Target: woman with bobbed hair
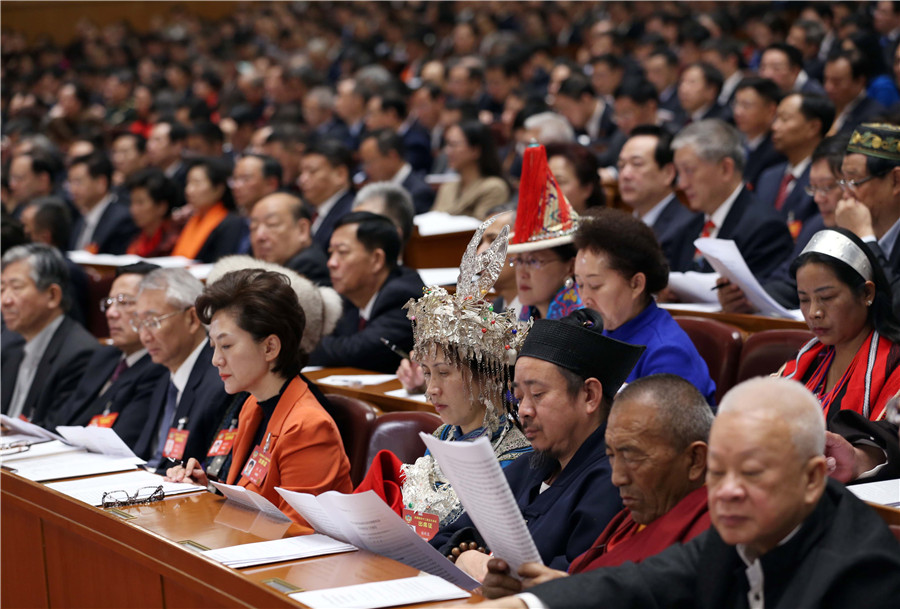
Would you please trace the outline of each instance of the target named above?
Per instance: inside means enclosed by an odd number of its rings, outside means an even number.
[[[207,287],[195,303],[200,321],[209,325],[209,340],[214,349],[212,362],[217,368],[228,394],[247,392],[251,395],[243,404],[231,450],[232,463],[226,481],[260,493],[296,522],[305,523],[274,489],[280,487],[299,492],[318,494],[331,490],[351,492],[350,467],[337,426],[299,375],[308,357],[301,345],[307,318],[286,275],[260,269],[245,269],[228,273]],[[166,477],[176,481],[187,480],[206,486],[209,478],[194,458],[185,465],[170,469]]]
[[[227,183],[232,171],[229,164],[218,158],[199,158],[192,163],[187,173],[185,189],[185,199],[191,210],[191,215],[181,232],[172,252],[173,256],[181,256],[207,263],[212,263],[225,255],[237,253],[242,240],[247,233],[247,225],[235,212],[235,204]]]
[[[900,325],[893,311],[891,290],[883,270],[868,247],[853,232],[840,228],[827,228],[815,234],[791,266],[791,273],[796,279],[801,312],[815,337],[801,349],[795,358],[783,367],[780,375],[800,381],[817,396],[829,424],[841,410],[852,410],[868,420],[877,421],[884,418],[886,402],[900,391]]]
[[[158,257],[170,255],[179,237],[179,227],[172,221],[171,212],[178,195],[176,185],[158,168],[149,167],[138,171],[127,178],[125,185],[130,194],[129,208],[132,218],[140,233],[127,248],[127,253],[145,257]]]
[[[445,135],[445,148],[449,167],[460,174],[460,181],[444,183],[438,190],[433,210],[485,219],[490,210],[507,202],[510,196],[509,186],[502,176],[501,165],[491,131],[488,127],[477,121],[462,121],[448,128]]]
[[[583,214],[587,209],[597,207],[604,207],[606,203],[605,196],[599,177],[599,164],[596,157],[588,148],[577,143],[551,143],[546,145],[548,165],[564,194],[575,211],[579,214]]]
[[[577,252],[575,259],[575,279],[584,306],[600,313],[604,323],[604,335],[626,343],[643,345],[647,348],[625,382],[660,373],[671,373],[680,376],[695,386],[712,405],[715,397],[715,383],[710,377],[708,367],[689,338],[668,312],[658,307],[653,296],[668,286],[668,264],[652,229],[638,219],[618,210],[602,208],[590,211],[582,217],[573,239]]]

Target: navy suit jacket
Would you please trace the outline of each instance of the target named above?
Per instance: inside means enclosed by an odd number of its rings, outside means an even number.
[[[734,240],[749,268],[760,281],[766,280],[791,252],[794,244],[793,240],[783,219],[773,208],[759,203],[751,192],[744,187],[740,192],[717,234],[717,238]],[[701,234],[704,220],[702,216],[695,221],[689,234],[694,235],[689,241],[690,256],[693,257],[693,241]],[[702,272],[714,271],[705,259],[693,263],[690,270]]]
[[[412,199],[416,214],[425,213],[431,209],[435,200],[436,192],[431,186],[424,181],[424,173],[413,170],[401,184],[409,193]]]
[[[297,253],[283,265],[292,270],[305,277],[317,285],[324,286],[331,286],[330,274],[327,267],[328,256],[322,249],[313,243],[313,244]]]
[[[359,309],[344,298],[344,312],[333,333],[324,337],[310,357],[310,365],[333,366],[347,366],[387,373],[394,373],[402,360],[380,341],[383,336],[401,349],[408,352],[414,346],[411,324],[402,308],[409,300],[421,297],[424,284],[416,271],[402,266],[391,274],[383,285],[374,302],[370,318],[363,329],[359,329]]]
[[[198,252],[195,258],[204,263],[213,263],[223,256],[238,253],[244,240],[248,233],[248,225],[245,219],[231,211],[211,233]]]
[[[352,190],[348,190],[336,203],[329,212],[313,235],[313,241],[321,247],[323,251],[327,252],[330,244],[330,239],[338,221],[345,215],[351,211],[354,198],[354,194]]]
[[[51,427],[59,409],[76,389],[93,353],[100,346],[97,340],[80,325],[69,317],[65,317],[62,323],[52,337],[38,365],[34,379],[24,403],[22,413],[34,424]],[[2,364],[2,388],[2,413],[8,412],[20,365],[24,356],[25,340],[16,340],[12,337],[4,337],[1,356]],[[16,334],[4,328],[3,334]]]
[[[693,212],[683,205],[673,194],[652,227],[672,271],[687,271],[692,262],[693,251],[692,247],[693,235],[689,229],[702,214]]]
[[[795,180],[793,188],[786,198],[782,208],[779,213],[786,220],[791,220],[803,222],[818,213],[818,209],[812,197],[804,191],[809,184],[811,162],[800,177]],[[787,162],[783,162],[764,171],[761,175],[754,193],[759,202],[773,208],[776,200],[781,183],[788,166]]]
[[[888,110],[879,102],[867,96],[849,112],[849,113],[841,128],[840,133],[845,134],[849,134],[860,124],[868,121],[877,115],[883,114]]]
[[[129,447],[134,447],[144,427],[149,410],[153,392],[160,379],[169,375],[166,368],[153,362],[147,353],[126,370],[114,381],[103,395],[99,393],[116,368],[122,356],[122,352],[114,346],[104,346],[93,353],[87,368],[88,372],[81,379],[74,393],[60,410],[56,425],[87,425],[93,416],[103,413],[107,408],[110,413],[120,413],[112,427]]]
[[[161,421],[164,410],[171,374],[164,374],[159,380],[154,389],[141,434],[134,447],[134,451],[140,458],[151,459],[156,454],[158,434],[161,425],[168,427],[176,426],[179,419],[188,418],[184,428],[190,431],[182,460],[193,457],[202,462],[205,458],[213,436],[223,414],[233,399],[225,392],[223,383],[211,361],[213,350],[207,341],[199,354],[180,399],[172,421]],[[164,461],[160,469],[164,470],[167,465]]]
[[[419,171],[426,172],[430,170],[433,160],[432,154],[430,132],[417,122],[413,122],[405,132],[401,134],[404,146],[404,157],[406,161],[410,163],[414,171]]]
[[[138,230],[132,220],[128,206],[114,198],[103,212],[91,238],[91,243],[96,244],[98,253],[114,254],[118,255],[125,254],[128,246],[137,234]],[[85,225],[84,218],[80,216],[74,223],[70,238],[70,249],[75,249],[77,241]]]
[[[772,166],[777,164],[786,162],[785,157],[779,152],[775,150],[771,138],[771,133],[768,133],[760,144],[753,150],[748,153],[743,175],[745,183],[750,190],[756,191],[759,178],[763,171]]]

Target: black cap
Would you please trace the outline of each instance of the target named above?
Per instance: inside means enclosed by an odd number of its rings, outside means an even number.
[[[598,313],[589,309],[581,309],[560,320],[536,319],[517,357],[530,357],[550,362],[567,369],[585,379],[594,378],[600,380],[605,398],[612,400],[647,347],[627,343],[604,336],[602,321]]]

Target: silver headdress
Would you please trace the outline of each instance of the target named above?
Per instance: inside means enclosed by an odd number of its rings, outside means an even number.
[[[874,281],[873,269],[869,259],[859,246],[846,236],[834,230],[825,229],[815,233],[801,253],[815,252],[835,258],[847,264],[867,281]]]

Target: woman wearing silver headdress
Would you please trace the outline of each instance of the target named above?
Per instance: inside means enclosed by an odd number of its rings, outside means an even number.
[[[517,425],[508,397],[511,369],[519,348],[530,327],[530,323],[517,322],[512,311],[497,313],[485,297],[502,270],[505,261],[508,231],[506,226],[487,252],[476,253],[484,229],[493,221],[489,219],[476,231],[461,262],[456,294],[451,295],[441,287],[428,287],[421,298],[407,303],[408,317],[412,322],[415,341],[415,359],[422,366],[427,386],[426,394],[444,423],[433,434],[444,441],[472,441],[481,437],[488,437],[502,466],[532,449]],[[399,513],[404,509],[436,515],[442,526],[454,521],[462,511],[456,495],[433,457],[429,453],[410,464],[403,464],[391,453],[383,450],[376,458],[366,478],[356,491],[375,490]]]

